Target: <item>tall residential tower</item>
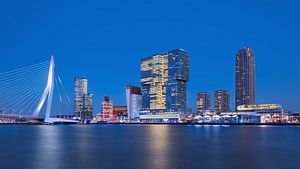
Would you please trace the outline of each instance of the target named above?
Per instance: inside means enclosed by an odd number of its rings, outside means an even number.
[[[215,113],[219,114],[223,112],[229,112],[230,110],[230,98],[229,93],[228,91],[219,89],[220,90],[216,90],[214,96],[214,109]]]
[[[250,105],[255,104],[255,55],[252,49],[250,48],[241,48],[236,55],[235,74],[235,105],[236,109],[238,105]]]
[[[198,92],[197,95],[197,112],[198,114],[202,114],[205,111],[211,111],[211,98],[209,94],[210,93],[204,92]]]

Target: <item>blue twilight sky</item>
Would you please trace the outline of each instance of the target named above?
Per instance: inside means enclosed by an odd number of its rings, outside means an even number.
[[[221,88],[230,91],[232,104],[234,99],[234,67],[235,55],[238,50],[245,46],[252,47],[256,55],[257,103],[279,103],[289,110],[300,111],[300,91],[299,87],[300,79],[300,41],[300,2],[296,0],[253,0],[249,1],[227,0],[212,0],[208,1],[194,0],[86,0],[82,1],[74,0],[25,0],[0,1],[0,53],[1,61],[0,72],[6,71],[40,62],[49,59],[52,53],[55,57],[57,71],[62,79],[69,95],[73,97],[73,76],[86,75],[89,79],[89,90],[94,93],[95,114],[100,110],[100,102],[105,94],[110,96],[116,105],[125,104],[125,84],[139,85],[139,67],[140,59],[147,56],[177,48],[183,48],[191,53],[190,62],[190,80],[188,84],[188,106],[195,109],[196,91],[206,91],[212,94],[214,90]]]

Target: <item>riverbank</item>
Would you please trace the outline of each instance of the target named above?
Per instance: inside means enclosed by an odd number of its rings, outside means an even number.
[[[300,126],[300,123],[101,123],[83,124],[65,123],[45,124],[47,123],[0,123],[0,127],[2,125],[178,125],[196,125],[211,126],[222,125],[241,126],[262,126],[260,125],[269,126]]]

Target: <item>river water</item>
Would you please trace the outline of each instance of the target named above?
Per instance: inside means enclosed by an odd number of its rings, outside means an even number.
[[[274,126],[220,126],[148,125],[37,125],[17,125],[15,126],[0,126],[0,169],[106,169],[300,169],[300,127]]]

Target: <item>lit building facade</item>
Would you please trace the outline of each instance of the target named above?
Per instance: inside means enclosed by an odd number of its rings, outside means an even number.
[[[164,113],[148,114],[144,114],[140,115],[140,121],[143,123],[176,123],[180,122],[180,121],[182,117],[180,113],[168,112],[162,112]]]
[[[166,112],[181,112],[183,113],[191,111],[186,107],[186,84],[189,79],[189,58],[190,54],[182,49],[176,49],[163,54],[158,54],[142,59],[140,69],[141,74],[142,98],[142,112],[148,112],[151,114]]]
[[[91,93],[87,93],[89,94],[85,94],[82,96],[83,100],[83,114],[82,112],[80,117],[83,119],[89,119],[89,120],[93,118],[93,94]]]
[[[113,119],[113,103],[111,99],[107,96],[105,96],[104,99],[101,104],[101,113],[97,114],[96,116],[96,120],[98,121],[109,122],[113,121],[114,117]]]
[[[240,111],[258,111],[262,113],[267,111],[274,110],[281,110],[282,108],[282,106],[278,104],[256,104],[254,105],[241,105],[237,107],[237,110]]]
[[[127,110],[127,106],[113,106],[113,121],[121,122],[127,120],[128,115]]]
[[[255,104],[255,55],[252,49],[250,48],[243,48],[236,54],[235,75],[235,105],[236,109],[239,105],[250,105]]]
[[[206,111],[211,111],[211,98],[209,94],[210,93],[204,92],[198,92],[197,95],[197,105],[196,103],[197,109],[197,114],[202,114]]]
[[[142,96],[140,87],[130,86],[132,85],[127,85],[126,88],[126,101],[127,105],[128,117],[129,120],[133,120],[139,118],[139,113],[142,107]]]
[[[278,104],[256,104],[254,105],[241,105],[237,107],[237,112],[238,110],[239,114],[244,115],[258,116],[260,121],[258,122],[263,123],[280,123],[284,121],[285,119],[285,115],[282,106]]]
[[[214,94],[214,110],[216,114],[219,114],[223,112],[229,112],[230,110],[230,96],[228,91],[219,89],[220,90],[216,90]]]
[[[75,77],[74,80],[74,110],[75,116],[80,117],[80,113],[83,109],[83,100],[82,96],[88,94],[88,79],[84,77]]]
[[[81,118],[82,120],[87,119],[92,119],[93,109],[93,95],[92,93],[88,93],[88,79],[85,77],[75,77],[74,80],[74,112],[75,116]]]

